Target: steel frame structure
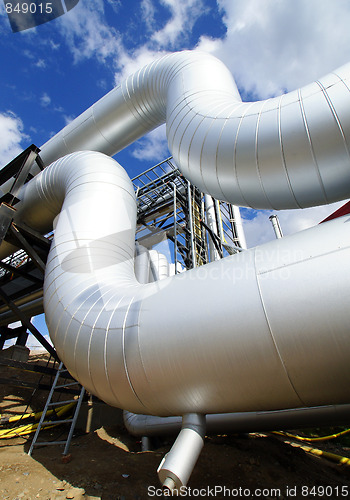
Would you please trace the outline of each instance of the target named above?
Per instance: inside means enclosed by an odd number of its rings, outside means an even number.
[[[210,252],[209,244],[211,241],[221,257],[243,250],[242,245],[237,234],[236,220],[233,212],[234,208],[230,203],[214,201],[216,216],[216,228],[209,227],[203,193],[184,178],[171,157],[170,157],[132,179],[138,202],[138,214],[136,240],[144,246],[150,248],[155,244],[167,240],[170,244],[172,260],[174,264],[175,274],[181,269],[186,270],[208,263],[214,259]]]

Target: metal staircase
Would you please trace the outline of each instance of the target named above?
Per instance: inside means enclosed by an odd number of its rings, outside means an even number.
[[[31,455],[35,446],[58,445],[64,445],[63,456],[67,456],[80,408],[85,394],[85,389],[76,381],[71,378],[66,378],[64,383],[59,383],[59,379],[63,377],[66,372],[68,375],[68,370],[64,367],[63,362],[60,362],[56,375],[47,400],[31,445],[28,454]],[[70,424],[68,434],[65,440],[55,441],[38,441],[39,434],[42,428],[47,428],[58,424]],[[55,390],[60,389],[60,390],[73,387],[77,385],[80,389],[78,397],[75,399],[71,399],[64,401],[52,401]],[[56,415],[57,419],[53,420],[45,420],[49,411],[59,406],[64,406],[67,405],[76,405],[72,417],[67,419],[64,418],[60,418],[61,414],[57,411]]]

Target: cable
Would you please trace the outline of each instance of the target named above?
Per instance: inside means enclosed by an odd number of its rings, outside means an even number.
[[[8,429],[0,430],[0,439],[6,439],[15,437],[22,436],[29,434],[35,431],[40,423],[32,423],[34,424],[29,424],[14,428]],[[73,402],[58,408],[56,410],[52,410],[57,417],[61,417],[74,407],[74,405],[77,403]],[[55,421],[52,421],[52,425],[48,426],[45,426],[45,429],[51,428],[59,424],[55,424]]]
[[[276,431],[272,433],[275,434],[292,438],[302,441],[306,441],[315,442],[325,441],[337,438],[348,433],[350,433],[350,428],[343,431],[338,432],[338,433],[326,436],[318,437],[310,437],[294,435],[287,432]]]
[[[26,413],[37,390],[45,374],[43,372],[40,377],[37,383],[37,385],[33,390],[31,394],[27,403],[26,407],[23,412],[20,416],[9,417],[9,421],[7,422],[5,421],[6,417],[1,417],[0,424],[4,424],[14,422],[18,420],[21,421],[27,413]],[[46,363],[46,367],[48,367],[50,363],[52,358],[51,353]],[[52,380],[52,375],[51,378]]]
[[[33,413],[25,413],[11,417],[1,417],[0,420],[0,425],[4,425],[19,421],[20,422],[23,420],[30,419],[32,418],[36,420],[39,420],[42,415],[42,410],[41,412]],[[62,406],[55,409],[49,410],[46,413],[47,416],[57,415],[58,410],[62,408],[66,405],[62,405]],[[74,404],[76,403],[71,403]]]
[[[350,458],[342,456],[332,453],[300,444],[299,443],[295,443],[288,441],[285,440],[284,442],[294,447],[298,447],[305,451],[306,452],[310,453],[316,456],[325,458],[329,460],[345,466],[350,466]]]

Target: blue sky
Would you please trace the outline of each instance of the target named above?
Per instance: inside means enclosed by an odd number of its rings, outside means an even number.
[[[184,8],[178,8],[174,2],[129,1],[107,0],[80,0],[78,6],[64,16],[41,26],[15,34],[11,32],[9,23],[3,11],[0,27],[1,36],[0,43],[1,72],[0,113],[12,119],[6,125],[14,127],[12,143],[8,153],[0,161],[2,165],[19,150],[32,142],[39,146],[47,141],[50,137],[116,85],[124,75],[165,52],[195,47],[201,36],[218,37],[225,35],[225,26],[214,1],[187,1]],[[168,155],[166,142],[160,138],[161,133],[154,133],[148,141],[142,141],[117,157],[132,177]],[[154,36],[158,27],[158,37]]]
[[[69,122],[136,69],[166,53],[184,49],[204,50],[213,53],[227,65],[235,77],[244,100],[263,99],[289,91],[312,81],[350,60],[350,2],[345,0],[211,0],[80,0],[77,6],[62,17],[24,32],[12,33],[2,2],[0,8],[0,165],[4,165],[31,143],[40,146]],[[131,177],[139,173],[168,156],[164,127],[161,127],[117,155],[116,159],[125,167]],[[333,211],[333,207],[320,207],[299,211],[283,211],[279,215],[283,230],[287,234],[315,224]],[[269,212],[243,210],[246,232],[249,246],[274,238],[268,219]]]

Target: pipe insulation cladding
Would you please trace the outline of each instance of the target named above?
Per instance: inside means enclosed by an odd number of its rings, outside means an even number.
[[[347,216],[154,283],[139,284],[134,275],[136,204],[132,185],[124,170],[109,157],[166,120],[169,147],[181,172],[204,192],[237,205],[281,209],[318,205],[350,197],[350,118],[349,65],[300,90],[258,103],[242,103],[232,76],[220,61],[199,51],[170,54],[135,73],[62,130],[41,148],[42,160],[50,166],[27,183],[19,194],[15,218],[44,233],[55,226],[55,235],[48,258],[44,289],[44,306],[50,334],[59,355],[73,376],[87,389],[110,404],[137,413],[163,416],[273,410],[348,403],[350,390],[349,282],[350,234]],[[9,250],[2,244],[1,255]]]
[[[108,156],[95,152],[82,151],[59,159],[26,184],[20,193],[16,217],[37,230],[46,231],[54,219],[55,233],[47,263],[44,290],[44,306],[49,331],[59,356],[71,373],[86,389],[112,405],[138,413],[166,416],[196,413],[248,412],[347,403],[349,399],[350,371],[349,300],[350,218],[346,216],[186,272],[147,284],[137,283],[134,272],[136,202],[132,184],[123,168]]]
[[[279,209],[300,208],[325,204],[348,198],[350,191],[350,94],[349,90],[350,64],[303,88],[281,96],[257,102],[242,103],[233,77],[221,61],[210,55],[197,51],[185,51],[167,55],[137,71],[72,122],[41,147],[41,156],[46,165],[67,154],[82,150],[96,150],[111,156],[166,121],[168,145],[177,165],[186,178],[203,191],[220,200],[226,200],[236,205],[257,208]]]

